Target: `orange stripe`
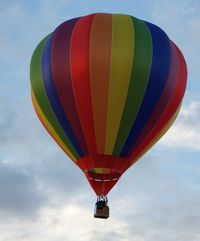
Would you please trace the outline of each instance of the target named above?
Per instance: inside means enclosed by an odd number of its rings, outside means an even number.
[[[111,51],[112,37],[112,14],[96,14],[94,17],[91,28],[90,43],[90,75],[91,95],[93,112],[97,149],[98,154],[103,154],[104,152],[105,141],[106,129],[107,111],[108,99],[108,93],[110,74]]]
[[[42,111],[33,93],[33,91],[31,91],[32,102],[34,107],[35,111],[36,112],[39,119],[45,128],[51,136],[61,148],[70,158],[72,161],[76,162],[76,159],[63,142],[57,134],[54,129],[49,122]]]

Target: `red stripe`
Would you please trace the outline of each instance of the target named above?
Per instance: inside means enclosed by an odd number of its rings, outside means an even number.
[[[73,19],[62,24],[57,28],[53,35],[52,47],[51,51],[52,59],[51,57],[52,73],[55,87],[64,111],[70,124],[82,151],[86,154],[88,153],[87,145],[86,144],[81,127],[79,119],[73,94],[72,83],[71,79],[70,66],[69,57],[70,59],[70,42],[72,33],[74,26],[78,19]]]
[[[169,102],[168,105],[165,110],[161,117],[157,123],[148,135],[142,145],[138,146],[134,153],[133,154],[129,156],[129,160],[123,168],[123,172],[124,171],[132,165],[137,159],[147,146],[151,143],[153,139],[155,139],[166,125],[176,111],[180,104],[184,95],[186,87],[187,77],[187,69],[185,61],[183,55],[175,44],[173,44],[176,50],[179,61],[179,69],[178,78],[176,86],[174,93]]]
[[[128,156],[131,156],[133,153],[137,148],[139,146],[143,143],[151,130],[157,123],[159,119],[165,110],[175,90],[176,85],[178,77],[178,65],[179,65],[178,61],[178,57],[176,53],[176,51],[173,45],[171,43],[171,60],[169,74],[166,83],[165,87],[161,96],[157,103],[157,104],[153,112],[150,117],[136,141],[130,150]]]
[[[90,15],[82,18],[76,23],[72,36],[71,43],[71,68],[72,84],[76,103],[79,116],[84,134],[88,147],[90,153],[96,153],[96,145],[94,127],[91,99],[90,85],[89,72],[89,49],[90,33],[91,25],[94,15]]]

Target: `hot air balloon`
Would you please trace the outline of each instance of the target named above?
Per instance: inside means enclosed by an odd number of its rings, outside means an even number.
[[[180,50],[158,26],[125,14],[117,14],[97,13],[65,21],[39,43],[32,56],[30,71],[32,101],[36,112],[44,127],[68,156],[83,172],[97,196],[96,210],[95,217],[106,218],[110,215],[107,203],[107,194],[117,182],[123,173],[145,154],[165,133],[170,127],[177,117],[186,88],[187,70],[184,58]]]

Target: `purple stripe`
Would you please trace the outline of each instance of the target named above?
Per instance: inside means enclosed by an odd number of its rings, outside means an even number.
[[[84,155],[88,155],[88,150],[81,126],[78,114],[74,97],[72,85],[72,81],[70,67],[70,44],[72,33],[74,29],[75,25],[79,19],[79,18],[64,22],[57,28],[53,34],[52,41],[51,54],[54,58],[51,58],[51,68],[54,82],[57,93],[63,109],[71,126],[73,132],[78,142],[80,147],[84,154]]]
[[[83,156],[83,152],[82,152],[76,139],[73,133],[72,129],[68,120],[67,119],[56,91],[52,75],[51,64],[51,51],[52,39],[52,35],[51,35],[48,40],[43,50],[42,59],[42,72],[43,80],[46,92],[47,95],[51,106],[58,120],[64,131],[80,157]]]

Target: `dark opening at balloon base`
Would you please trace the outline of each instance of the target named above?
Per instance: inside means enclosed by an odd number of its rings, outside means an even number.
[[[97,199],[97,201],[95,205],[94,216],[96,218],[107,219],[109,216],[109,208],[107,204],[108,204],[108,200],[106,196],[98,196]]]

